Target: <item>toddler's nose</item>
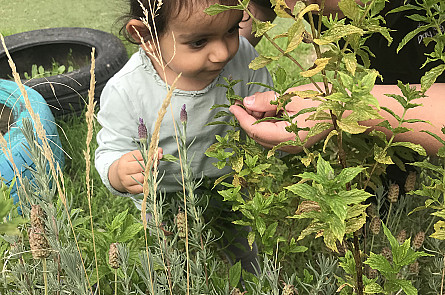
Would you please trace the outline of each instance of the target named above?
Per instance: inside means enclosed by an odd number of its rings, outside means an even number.
[[[218,63],[227,62],[230,57],[230,51],[227,43],[225,42],[218,42],[218,43],[214,45],[211,51],[209,56],[209,60],[214,63]]]

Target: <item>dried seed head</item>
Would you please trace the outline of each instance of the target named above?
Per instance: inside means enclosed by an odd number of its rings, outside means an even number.
[[[43,210],[40,205],[32,205],[31,208],[30,219],[31,223],[31,227],[38,229],[39,232],[44,232],[45,230],[45,214]]]
[[[138,134],[140,141],[146,143],[147,141],[148,136],[148,132],[145,124],[142,118],[139,118],[138,130]]]
[[[49,248],[49,244],[44,234],[44,231],[42,231],[38,228],[34,227],[30,229],[29,234],[29,240],[30,246],[32,253],[33,258],[36,259],[40,259],[48,257],[50,253]]]
[[[424,241],[425,237],[425,232],[421,231],[417,233],[413,240],[412,245],[415,250],[420,249]]]
[[[417,261],[413,262],[415,263],[410,264],[408,268],[409,268],[409,272],[414,274],[417,275],[418,275],[420,269],[419,262]]]
[[[414,190],[417,176],[415,171],[410,171],[406,179],[404,187],[406,193]]]
[[[118,269],[120,266],[119,258],[118,243],[112,243],[111,245],[110,243],[109,254],[109,262],[110,266],[114,269]]]
[[[377,208],[376,204],[372,203],[367,207],[366,211],[368,215],[368,216],[373,217],[374,217],[378,216],[377,212]]]
[[[369,279],[373,279],[377,278],[378,274],[378,271],[377,270],[370,267],[367,267],[367,276]]]
[[[317,202],[313,201],[304,201],[300,203],[295,213],[297,215],[299,215],[303,213],[314,211],[320,212],[320,207]]]
[[[289,284],[287,284],[285,283],[282,291],[282,295],[293,295],[297,294],[297,291],[293,285]]]
[[[399,244],[403,244],[405,242],[406,238],[407,235],[406,230],[402,229],[398,234],[397,236],[397,240]]]
[[[180,211],[176,216],[175,220],[178,231],[178,236],[181,238],[185,238],[186,236],[186,217],[185,213]]]
[[[399,193],[399,185],[395,183],[394,183],[389,186],[388,195],[387,194],[388,200],[392,203],[393,203],[397,202]]]
[[[184,104],[181,108],[180,115],[180,119],[181,123],[186,123],[187,121],[187,117],[186,104]]]
[[[392,253],[390,249],[391,248],[385,247],[384,247],[381,252],[381,255],[385,257],[389,262],[392,262]]]
[[[370,230],[372,234],[377,235],[379,234],[381,225],[381,221],[379,217],[374,217],[371,219],[370,226]]]

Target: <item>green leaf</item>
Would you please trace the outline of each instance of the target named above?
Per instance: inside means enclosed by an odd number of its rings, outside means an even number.
[[[396,51],[397,53],[413,38],[419,33],[428,29],[434,26],[434,24],[428,24],[416,28],[416,29],[408,33],[400,42],[398,46]]]
[[[262,236],[266,230],[266,226],[265,222],[263,218],[259,216],[258,215],[255,219],[255,224],[258,231],[261,237]]]
[[[396,270],[394,270],[389,261],[383,256],[379,254],[376,254],[371,252],[369,257],[364,263],[368,265],[372,268],[377,270],[383,274],[386,278],[392,274],[396,274],[399,272]]]
[[[374,158],[378,163],[390,165],[390,164],[394,164],[390,156],[387,155],[383,148],[379,147],[378,145],[374,145]]]
[[[372,282],[370,283],[365,285],[364,292],[364,293],[369,294],[383,293],[383,288],[378,284],[374,282]]]
[[[260,37],[262,36],[271,29],[277,25],[275,24],[270,23],[270,21],[263,22],[255,20],[254,20],[253,25],[252,31],[255,32],[255,37]]]
[[[299,21],[295,21],[288,31],[288,40],[287,47],[285,51],[285,53],[289,53],[296,49],[303,39],[303,33],[305,32],[305,28],[304,23],[302,20],[297,20]]]
[[[305,71],[300,72],[300,75],[303,77],[311,77],[322,71],[326,67],[329,62],[331,58],[319,58],[313,63],[317,66],[315,68]]]
[[[344,55],[343,60],[345,64],[346,68],[351,75],[355,75],[355,73],[357,66],[357,60],[354,53],[348,53]]]
[[[212,16],[228,10],[234,9],[239,10],[244,10],[243,4],[238,5],[234,6],[223,5],[219,4],[214,4],[205,9],[204,12]],[[246,2],[245,0],[242,2]]]
[[[249,64],[249,68],[253,70],[257,70],[266,66],[273,61],[279,59],[279,56],[265,56],[261,55],[257,57]]]
[[[389,241],[391,246],[392,250],[397,249],[399,246],[399,244],[395,237],[392,234],[385,224],[382,221],[382,225],[384,233]]]
[[[360,10],[355,0],[341,0],[338,4],[338,6],[341,10],[345,16],[354,21],[357,21],[360,17]]]
[[[117,236],[117,242],[124,243],[129,241],[135,236],[143,229],[143,225],[139,223],[134,223],[124,229],[124,230],[121,234]]]
[[[344,120],[337,120],[338,125],[340,129],[348,133],[353,134],[360,134],[366,131],[369,127],[361,125],[359,125],[357,121],[349,121],[346,119],[342,119]]]
[[[109,230],[112,231],[121,227],[124,222],[126,218],[128,213],[128,209],[120,213],[116,216],[115,217],[112,222],[110,226],[109,225]]]
[[[420,155],[425,156],[427,155],[425,150],[421,145],[412,143],[410,142],[395,142],[391,144],[393,147],[396,146],[402,146],[410,149],[416,152]]]
[[[402,288],[406,295],[417,295],[418,293],[417,289],[414,286],[413,287],[411,282],[407,280],[398,279],[393,281],[393,283],[397,285],[401,288]]]
[[[352,167],[343,169],[342,170],[335,178],[336,181],[342,184],[344,184],[348,183],[353,180],[356,176],[362,172],[366,168],[358,167]]]
[[[360,36],[364,34],[363,30],[355,26],[348,24],[349,25],[337,24],[323,34],[320,39],[314,39],[314,42],[319,45],[326,45],[330,43],[339,41],[342,38],[351,35],[356,34],[360,35]]]
[[[338,192],[338,194],[342,199],[345,204],[358,204],[366,200],[373,195],[363,190],[355,189],[351,189],[353,190],[345,191],[347,190]]]
[[[231,267],[230,266],[229,273],[229,284],[232,288],[237,286],[240,280],[241,276],[242,269],[241,266],[241,261],[238,261],[238,262]]]
[[[426,72],[421,78],[421,91],[424,92],[428,89],[434,84],[436,80],[445,70],[445,64],[441,64]]]

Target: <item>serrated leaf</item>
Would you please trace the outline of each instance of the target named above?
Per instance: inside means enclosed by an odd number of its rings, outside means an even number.
[[[428,89],[434,84],[436,80],[445,70],[445,64],[441,64],[426,72],[421,78],[421,91],[424,92]]]
[[[425,150],[421,145],[409,142],[395,142],[391,144],[394,148],[394,146],[402,146],[410,149],[418,153],[419,155],[426,156],[427,154]]]
[[[205,13],[212,16],[228,10],[235,9],[240,10],[244,10],[244,9],[243,5],[230,6],[218,4],[213,4],[204,10]]]
[[[343,169],[342,170],[335,178],[335,180],[339,183],[343,184],[343,185],[350,182],[351,181],[359,174],[364,170],[365,170],[365,168],[359,167],[352,167]]]
[[[283,18],[291,18],[293,17],[286,12],[290,12],[290,8],[287,5],[285,0],[275,0],[275,3],[274,10],[277,16]]]
[[[345,120],[338,120],[337,122],[340,129],[348,133],[353,134],[360,134],[366,131],[369,127],[361,125],[359,125],[357,121],[347,121],[347,119]]]
[[[390,164],[394,164],[394,163],[391,158],[391,157],[386,154],[386,150],[385,152],[384,149],[376,145],[374,145],[374,158],[378,163],[390,165]]]
[[[110,226],[109,225],[109,230],[112,231],[122,226],[128,213],[128,209],[120,213],[116,216],[115,217],[112,222]]]
[[[349,53],[344,55],[343,60],[345,64],[346,68],[351,75],[355,75],[355,73],[357,66],[357,60],[354,53]]]
[[[292,25],[288,31],[288,41],[285,53],[289,53],[296,49],[303,39],[303,32],[305,32],[305,27],[303,21],[299,20],[300,21],[297,21]]]
[[[337,136],[338,134],[337,130],[333,129],[328,135],[325,140],[323,146],[323,152],[325,152],[326,147],[329,141],[333,136]]]
[[[134,223],[124,229],[124,231],[117,237],[116,241],[122,243],[128,242],[129,241],[142,230],[143,226],[142,224],[138,223]]]
[[[266,226],[265,222],[263,218],[259,216],[258,215],[255,219],[255,224],[258,231],[261,237],[262,236],[266,230]]]
[[[258,21],[255,20],[253,23],[253,30],[255,33],[255,37],[259,37],[263,36],[263,35],[277,25],[275,24],[274,24],[269,21],[264,22]]]
[[[357,34],[361,36],[365,32],[361,29],[352,25],[350,25],[336,24],[336,25],[323,34],[321,38],[319,39],[314,39],[314,42],[319,45],[326,45],[330,43],[339,41],[342,38],[350,35]]]
[[[383,256],[379,254],[376,254],[371,252],[369,257],[364,263],[368,265],[372,268],[377,270],[386,276],[393,274],[395,274],[399,271],[393,269],[389,261]]]
[[[411,282],[407,280],[398,279],[393,281],[393,283],[397,285],[401,288],[402,288],[406,295],[417,295],[418,293],[417,289],[413,286]]]
[[[249,68],[253,70],[257,70],[266,66],[273,61],[279,59],[279,57],[269,57],[271,56],[266,57],[266,56],[261,55],[257,57],[249,64]]]
[[[378,284],[374,282],[372,282],[367,284],[366,284],[364,289],[364,293],[369,294],[383,293],[383,288]]]
[[[304,16],[305,14],[311,11],[319,11],[319,5],[317,4],[311,4],[307,6],[304,9],[299,12],[297,18],[301,20]]]
[[[338,6],[345,16],[352,20],[356,21],[357,20],[360,18],[360,10],[355,0],[341,0],[338,4]]]
[[[329,62],[331,58],[319,58],[314,62],[316,66],[316,67],[312,69],[306,71],[300,72],[300,75],[303,77],[311,77],[322,71],[326,66]]]
[[[416,36],[421,32],[425,31],[430,28],[433,27],[433,24],[429,24],[421,26],[418,27],[414,30],[408,33],[400,42],[397,48],[396,52],[398,53],[410,40]]]

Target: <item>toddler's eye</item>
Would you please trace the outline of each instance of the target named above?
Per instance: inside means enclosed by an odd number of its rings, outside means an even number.
[[[206,39],[202,39],[200,40],[189,42],[189,46],[194,49],[198,49],[202,48],[206,45],[207,41]]]
[[[236,25],[228,30],[229,35],[230,34],[233,34],[238,32],[240,28],[239,24]]]

